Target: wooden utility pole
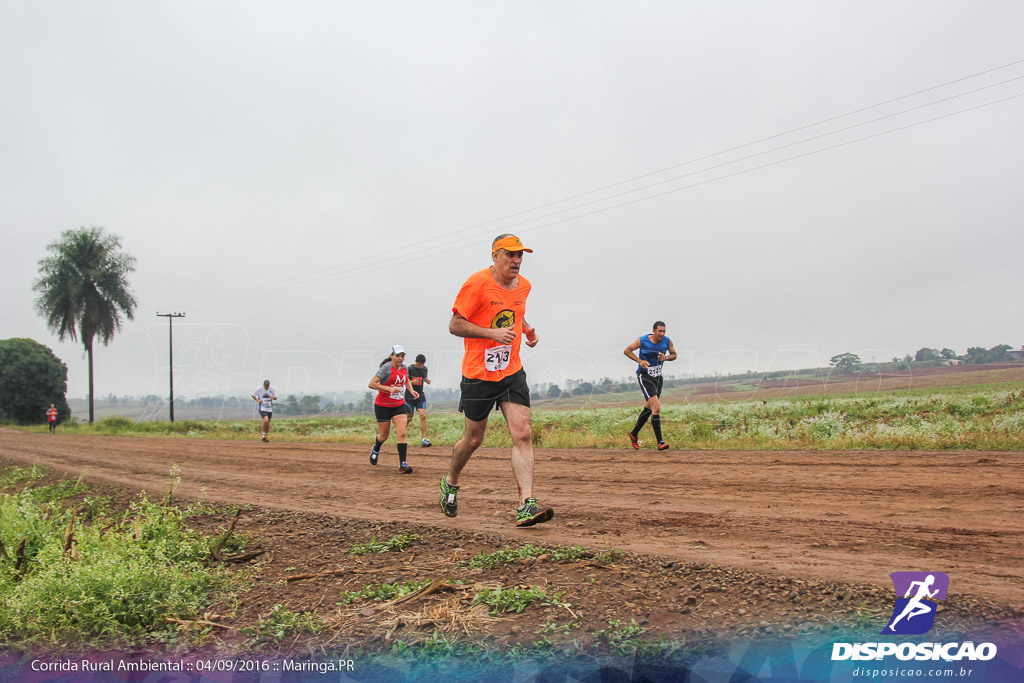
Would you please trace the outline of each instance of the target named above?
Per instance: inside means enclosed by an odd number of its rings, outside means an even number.
[[[169,357],[170,379],[170,395],[169,408],[170,422],[174,424],[174,404],[173,381],[173,318],[181,318],[185,317],[185,313],[177,313],[163,314],[157,313],[157,317],[164,317],[168,318],[169,326]]]

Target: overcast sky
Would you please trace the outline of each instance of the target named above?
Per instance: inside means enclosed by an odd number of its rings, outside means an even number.
[[[28,337],[50,346],[69,367],[69,397],[87,394],[87,369],[80,344],[59,342],[34,311],[33,281],[47,246],[65,229],[96,225],[120,236],[138,266],[131,279],[139,304],[134,321],[96,355],[96,395],[166,393],[168,350],[166,311],[188,314],[174,326],[176,395],[246,394],[267,377],[285,394],[360,389],[394,342],[427,356],[435,386],[457,386],[462,342],[446,332],[454,295],[468,274],[490,264],[489,243],[498,232],[516,232],[531,249],[521,271],[534,285],[526,313],[542,342],[523,356],[531,383],[628,376],[634,369],[621,350],[661,318],[681,357],[669,373],[763,371],[820,365],[846,350],[880,362],[922,348],[1024,343],[1022,290],[1024,121],[1024,4],[1016,1],[586,2],[28,2],[0,0],[0,226],[5,257],[0,276],[0,338]]]

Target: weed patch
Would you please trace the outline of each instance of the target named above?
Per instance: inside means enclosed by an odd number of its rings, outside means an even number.
[[[538,603],[546,605],[560,605],[564,592],[555,593],[549,598],[542,588],[534,586],[529,588],[491,589],[485,589],[479,592],[474,597],[472,605],[484,604],[490,607],[490,614],[494,615],[506,613],[522,613],[525,608],[534,603]]]
[[[273,607],[271,611],[253,626],[241,629],[242,633],[252,639],[247,644],[249,648],[257,650],[267,644],[279,644],[287,638],[304,634],[316,635],[324,629],[323,625],[312,612],[294,612],[278,604]]]
[[[374,535],[369,542],[362,544],[355,544],[349,548],[346,552],[352,555],[361,555],[369,553],[398,552],[403,551],[409,547],[419,542],[422,538],[417,534],[399,534],[385,541],[378,541]]]
[[[0,539],[5,547],[15,549],[14,561],[0,560],[0,639],[13,649],[37,647],[99,647],[110,644],[135,645],[175,639],[177,626],[168,619],[195,619],[209,603],[214,592],[228,584],[225,571],[207,566],[209,542],[184,524],[182,511],[141,499],[122,514],[112,517],[88,502],[74,507],[60,505],[88,488],[78,479],[0,497]]]
[[[592,551],[579,546],[548,548],[527,544],[517,548],[507,548],[491,553],[481,553],[467,561],[459,564],[471,568],[496,569],[514,563],[527,558],[536,558],[546,555],[553,561],[590,560],[603,564],[609,564],[621,558],[622,551],[613,550],[609,551]]]
[[[13,466],[4,468],[0,476],[0,486],[12,486],[22,484],[30,483],[48,475],[48,470],[35,464],[30,467]]]
[[[388,601],[403,597],[425,587],[431,583],[430,579],[417,582],[411,581],[372,585],[367,585],[358,591],[343,591],[340,595],[338,605],[350,604],[358,600]]]

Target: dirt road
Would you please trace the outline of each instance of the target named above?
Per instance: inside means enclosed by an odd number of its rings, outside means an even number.
[[[76,475],[162,494],[167,489],[172,465],[180,467],[179,495],[213,502],[242,503],[351,518],[402,521],[496,533],[537,543],[604,547],[795,577],[871,583],[891,589],[888,574],[898,570],[931,570],[949,573],[954,590],[1005,603],[1024,604],[1024,453],[985,452],[712,452],[545,449],[537,452],[536,495],[556,509],[555,520],[537,528],[518,530],[511,525],[515,493],[507,449],[482,449],[463,474],[459,517],[444,518],[438,508],[438,480],[447,469],[450,447],[410,448],[415,474],[399,476],[393,441],[386,446],[379,467],[368,464],[368,447],[344,445],[28,434],[0,429],[0,456],[29,465],[35,463]]]

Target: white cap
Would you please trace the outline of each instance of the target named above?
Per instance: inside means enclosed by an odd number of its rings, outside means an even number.
[[[406,349],[401,345],[394,345],[391,350],[391,353],[395,355],[400,354],[404,354]]]

